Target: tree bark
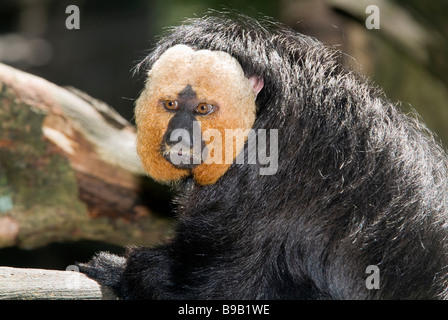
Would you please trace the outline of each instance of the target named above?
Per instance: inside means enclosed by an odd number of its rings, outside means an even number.
[[[129,244],[152,244],[162,242],[171,234],[172,219],[154,212],[150,208],[151,203],[157,205],[159,201],[168,201],[166,197],[160,187],[146,177],[135,150],[135,132],[132,126],[107,105],[74,89],[68,90],[37,77],[4,65],[0,63],[0,247],[17,246],[24,248],[33,248],[57,241],[70,241],[82,239],[98,240],[120,245]]]

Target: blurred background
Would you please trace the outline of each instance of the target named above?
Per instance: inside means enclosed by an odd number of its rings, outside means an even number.
[[[42,77],[60,86],[73,86],[111,105],[125,118],[132,123],[134,102],[143,87],[143,77],[132,72],[134,66],[145,57],[166,27],[180,24],[186,17],[199,17],[209,9],[234,9],[253,17],[270,16],[305,34],[312,35],[328,45],[335,47],[347,54],[344,63],[371,78],[376,85],[380,86],[392,101],[397,101],[404,110],[416,109],[428,126],[435,131],[444,147],[448,146],[448,19],[448,1],[394,0],[265,0],[261,1],[233,0],[128,0],[0,0],[0,62]],[[54,244],[30,251],[14,248],[0,248],[0,265],[64,269],[75,260],[83,261],[89,258],[94,250],[108,250],[121,253],[122,248],[96,243],[82,242],[73,244]],[[80,8],[80,30],[67,30],[65,23],[67,18],[66,7],[74,4]],[[377,5],[380,11],[380,29],[367,30],[365,22],[370,13],[366,13],[366,7],[372,4]]]

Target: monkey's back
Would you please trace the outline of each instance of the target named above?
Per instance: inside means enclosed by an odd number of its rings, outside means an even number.
[[[179,273],[195,270],[203,274],[193,281],[210,281],[197,295],[207,297],[221,297],[216,292],[216,286],[222,286],[237,295],[229,298],[422,298],[447,297],[448,240],[447,225],[448,181],[447,156],[427,128],[415,118],[404,115],[375,88],[366,81],[345,70],[338,62],[338,53],[325,47],[316,40],[268,22],[266,28],[247,18],[237,21],[218,16],[191,20],[164,37],[146,61],[149,68],[166,49],[176,44],[185,44],[197,49],[221,50],[230,54],[239,61],[247,77],[254,75],[264,78],[265,86],[256,99],[257,111],[254,129],[278,130],[278,171],[272,175],[259,175],[260,164],[234,164],[214,185],[190,188],[179,199],[179,236],[174,247],[189,253],[185,256],[189,266]],[[366,269],[370,265],[378,265],[380,272],[380,290],[368,290],[365,285]],[[227,272],[213,272],[213,281],[207,277],[213,269],[196,270],[202,259],[209,259],[209,265],[228,266]],[[243,277],[230,277],[231,272],[247,274]],[[250,289],[238,293],[239,286]]]

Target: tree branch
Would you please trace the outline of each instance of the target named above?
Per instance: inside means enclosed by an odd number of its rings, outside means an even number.
[[[36,269],[27,269],[4,267],[0,267],[0,300],[78,300],[95,299],[112,300],[116,299],[110,289],[99,285],[98,283],[81,273],[74,271],[63,271]],[[74,270],[77,267],[73,266]]]

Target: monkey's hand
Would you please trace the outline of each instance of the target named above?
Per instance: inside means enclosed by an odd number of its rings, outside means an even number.
[[[82,273],[86,274],[89,277],[100,283],[100,284],[111,288],[117,296],[121,297],[122,275],[126,266],[126,258],[122,257],[106,252],[98,252],[88,263],[76,263]]]

